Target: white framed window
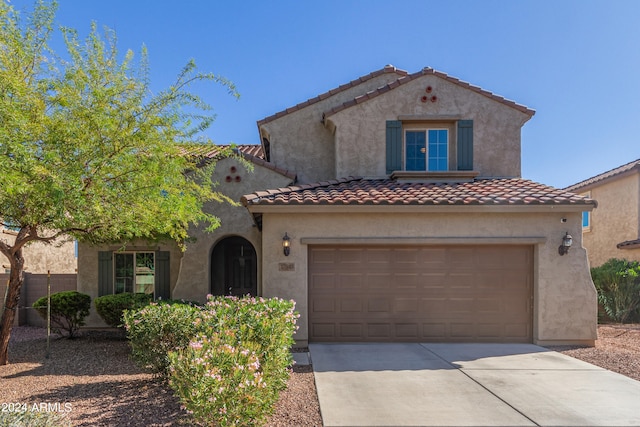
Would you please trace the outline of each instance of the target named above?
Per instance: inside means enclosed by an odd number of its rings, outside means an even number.
[[[428,129],[406,129],[404,132],[404,169],[407,171],[445,171],[449,170],[449,129],[443,128],[430,128]]]
[[[155,276],[155,252],[116,252],[114,255],[114,286],[113,293],[117,294],[126,292],[131,293],[137,293],[154,294]]]

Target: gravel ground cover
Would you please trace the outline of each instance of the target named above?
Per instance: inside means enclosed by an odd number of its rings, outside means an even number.
[[[66,415],[74,426],[189,426],[189,420],[168,387],[154,380],[150,374],[142,372],[129,358],[129,348],[125,339],[115,333],[83,331],[83,336],[75,340],[55,338],[51,340],[50,357],[46,358],[46,332],[41,328],[17,327],[13,332],[10,347],[10,365],[0,367],[0,403],[14,403],[25,404],[29,407],[43,403],[67,410]],[[549,347],[554,350],[639,380],[640,376],[640,325],[600,325],[599,340],[594,348],[565,347]],[[283,391],[274,413],[266,425],[270,427],[281,426],[322,426],[312,369],[308,366],[294,367],[287,389]]]

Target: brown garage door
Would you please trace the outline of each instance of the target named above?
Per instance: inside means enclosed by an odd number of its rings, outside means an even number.
[[[424,341],[463,342],[532,342],[532,248],[528,246],[464,246],[309,246],[309,341]]]

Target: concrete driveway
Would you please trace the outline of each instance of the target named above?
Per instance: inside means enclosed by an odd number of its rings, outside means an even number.
[[[424,344],[399,343],[393,344],[309,344],[324,426],[640,426],[640,382],[553,351],[531,344]]]

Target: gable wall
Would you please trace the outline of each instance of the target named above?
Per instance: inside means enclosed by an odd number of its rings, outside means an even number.
[[[640,261],[640,249],[619,249],[615,246],[623,241],[634,240],[640,238],[640,214],[639,210],[640,198],[640,174],[636,173],[594,186],[590,191],[591,197],[598,202],[598,207],[591,212],[591,228],[583,233],[584,244],[587,250],[591,268],[599,266],[611,258],[623,258]]]
[[[399,75],[395,73],[384,73],[353,87],[340,92],[323,100],[260,126],[262,133],[268,135],[270,143],[270,161],[280,167],[297,172],[299,183],[311,183],[336,178],[333,134],[322,125],[322,113],[367,92],[375,89],[398,79]]]
[[[337,177],[350,176],[382,176],[386,174],[385,152],[386,120],[397,120],[400,115],[436,116],[456,116],[462,120],[474,120],[474,169],[480,173],[480,177],[521,177],[521,127],[530,117],[523,113],[497,101],[433,75],[427,75],[407,83],[363,103],[335,113],[328,118],[335,126],[336,167]],[[421,97],[426,94],[425,88],[432,86],[432,92],[427,96],[437,96],[437,102],[422,102]],[[451,132],[450,139],[455,140],[455,133]],[[450,157],[455,154],[450,152]]]

